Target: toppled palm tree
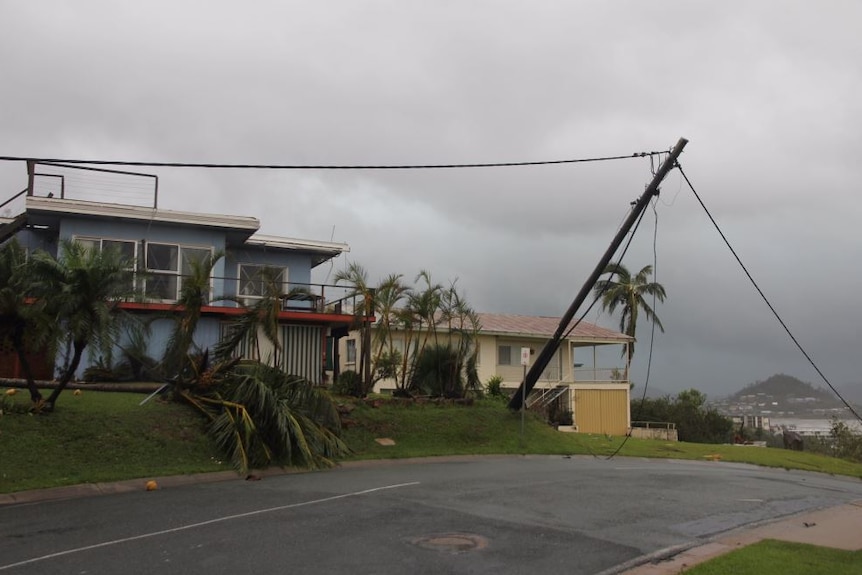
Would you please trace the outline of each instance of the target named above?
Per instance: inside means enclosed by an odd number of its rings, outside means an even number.
[[[229,457],[235,468],[242,474],[253,468],[264,468],[274,464],[313,468],[327,467],[333,464],[334,459],[349,452],[348,446],[339,438],[340,418],[328,393],[300,377],[288,375],[276,368],[258,363],[240,366],[237,359],[208,367],[204,358],[199,366],[195,384],[188,388],[179,390],[179,396],[195,407],[209,419],[209,433],[222,453]]]

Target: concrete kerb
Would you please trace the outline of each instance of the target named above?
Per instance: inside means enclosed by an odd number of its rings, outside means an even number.
[[[234,471],[222,471],[159,477],[145,477],[114,482],[88,483],[52,488],[46,488],[0,494],[0,510],[4,506],[89,497],[146,490],[146,483],[151,480],[157,483],[158,489],[162,489],[195,484],[210,483],[237,480],[256,480],[266,477],[290,474],[309,473],[315,470],[272,467],[264,470],[252,470],[245,476]],[[383,465],[403,465],[416,464],[431,461],[462,461],[506,457],[512,456],[490,455],[457,455],[419,458],[408,458],[393,460],[359,460],[339,463],[335,468],[368,467]]]
[[[671,547],[633,560],[598,575],[676,575],[693,566],[748,545],[767,539],[801,543],[852,551],[862,550],[862,500],[838,506],[805,512],[774,520],[770,520],[736,529],[716,536],[706,543]]]

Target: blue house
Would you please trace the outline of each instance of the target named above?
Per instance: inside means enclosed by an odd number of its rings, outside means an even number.
[[[259,350],[244,349],[240,352],[264,360],[274,354],[283,370],[323,385],[337,365],[335,340],[346,334],[354,318],[343,287],[311,283],[311,269],[350,250],[346,244],[257,234],[261,224],[255,217],[175,211],[146,206],[71,199],[64,193],[36,195],[31,176],[22,211],[14,216],[0,218],[0,242],[14,236],[30,252],[41,249],[56,256],[59,244],[68,238],[96,249],[118,248],[134,266],[137,296],[119,304],[123,308],[151,322],[147,354],[160,359],[173,323],[167,316],[184,313],[176,304],[183,278],[191,269],[192,262],[210,254],[225,254],[215,263],[211,277],[211,299],[204,308],[194,341],[201,350],[213,347],[243,311],[242,305],[263,297],[263,278],[274,278],[282,284],[279,342],[277,351],[262,337]],[[17,360],[9,350],[0,350],[0,377],[17,377]],[[62,349],[55,358],[41,358],[51,366],[44,373],[63,363]],[[85,357],[79,375],[96,361],[97,350],[90,350],[90,357]]]

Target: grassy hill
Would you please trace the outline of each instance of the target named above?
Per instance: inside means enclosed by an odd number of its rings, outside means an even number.
[[[202,419],[193,411],[182,405],[154,400],[140,406],[143,394],[86,392],[80,395],[64,394],[52,415],[28,415],[26,394],[19,394],[4,402],[4,412],[0,417],[0,493],[47,487],[224,470],[226,466],[204,434]],[[498,401],[482,400],[471,406],[382,400],[373,402],[341,399],[341,409],[344,414],[344,437],[354,453],[348,459],[374,459],[483,454],[528,454],[610,456],[621,446],[625,438],[559,432],[529,413],[521,435],[521,417]],[[629,439],[617,456],[731,461],[852,476],[862,478],[862,464],[813,454],[773,449]]]

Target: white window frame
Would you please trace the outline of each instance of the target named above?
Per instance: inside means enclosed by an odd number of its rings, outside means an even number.
[[[122,238],[107,237],[87,236],[73,236],[73,241],[85,246],[89,244],[93,246],[98,245],[100,252],[104,249],[105,242],[109,242],[129,244],[133,245],[132,256],[129,265],[126,269],[132,273],[132,279],[130,288],[134,288],[136,284],[136,276],[138,261],[138,251],[139,241]]]
[[[211,258],[213,253],[213,246],[204,246],[188,244],[182,244],[171,242],[149,241],[145,243],[144,256],[144,266],[147,276],[144,281],[144,294],[148,299],[161,302],[172,303],[178,300],[180,291],[182,287],[182,283],[184,267],[184,250],[206,252]],[[149,258],[150,250],[151,246],[165,246],[176,248],[177,252],[176,263],[176,269],[169,269],[151,268]],[[147,284],[153,275],[168,276],[176,277],[173,298],[166,298],[152,297],[147,288]],[[213,288],[213,277],[211,272],[209,286],[211,292]]]
[[[508,366],[515,365],[512,361],[512,350],[514,346],[510,344],[498,344],[497,349],[497,365],[504,366]],[[503,347],[508,349],[508,361],[505,363],[502,362],[502,352]]]
[[[266,264],[248,262],[242,263],[237,263],[237,284],[236,291],[237,297],[247,305],[248,302],[257,301],[263,299],[262,291],[262,284],[258,285],[260,294],[252,293],[243,293],[244,289],[244,283],[251,282],[252,287],[260,281],[259,279],[249,279],[247,280],[243,278],[243,268],[259,268],[254,277],[259,278],[260,272],[266,269],[274,270],[281,273],[282,280],[281,281],[282,286],[281,293],[284,294],[288,292],[288,280],[289,268],[285,266],[270,265]]]
[[[357,358],[357,341],[354,337],[346,340],[345,361],[347,365],[352,365],[356,364]],[[351,351],[353,356],[351,360],[351,358]]]

